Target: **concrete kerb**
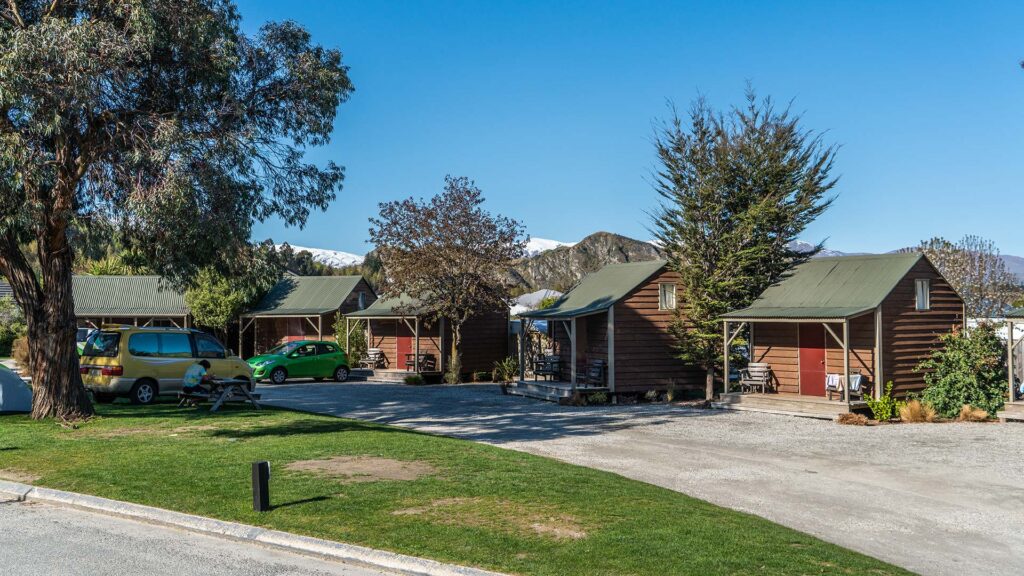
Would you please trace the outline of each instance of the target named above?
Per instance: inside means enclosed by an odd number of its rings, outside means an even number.
[[[0,496],[6,496],[20,502],[33,501],[111,515],[149,523],[174,527],[198,533],[241,541],[330,560],[359,564],[414,576],[504,576],[499,573],[473,568],[446,564],[440,562],[359,546],[335,542],[237,523],[224,521],[147,506],[0,480]]]

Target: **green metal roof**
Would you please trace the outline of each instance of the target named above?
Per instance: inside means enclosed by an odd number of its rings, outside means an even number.
[[[186,316],[189,312],[182,293],[173,289],[158,276],[98,276],[76,275],[72,282],[75,314],[82,317]]]
[[[853,317],[872,310],[882,303],[892,290],[923,257],[920,253],[893,254],[816,258],[798,266],[784,279],[766,289],[750,307],[725,314],[723,319],[738,320],[803,319],[841,319]]]
[[[262,316],[290,316],[319,315],[338,310],[360,282],[362,276],[355,275],[351,276],[286,276],[279,281],[257,305],[245,313],[243,317]]]
[[[568,318],[584,316],[608,309],[664,267],[667,263],[662,260],[612,264],[606,265],[599,270],[582,278],[578,285],[565,294],[549,308],[520,313],[520,317],[535,318]]]
[[[362,318],[397,318],[415,316],[425,313],[418,299],[412,297],[406,294],[397,296],[385,297],[380,298],[365,309],[348,314],[349,317]]]
[[[1006,318],[1024,318],[1024,308],[1015,308],[1017,309],[1012,309],[1005,314]]]

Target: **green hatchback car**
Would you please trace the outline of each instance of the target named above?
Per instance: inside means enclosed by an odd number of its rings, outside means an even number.
[[[280,384],[291,378],[312,378],[319,381],[329,378],[339,382],[344,382],[349,378],[350,366],[346,353],[336,343],[320,341],[294,341],[277,346],[264,354],[253,357],[247,361],[252,370],[254,381],[269,380],[276,384]]]

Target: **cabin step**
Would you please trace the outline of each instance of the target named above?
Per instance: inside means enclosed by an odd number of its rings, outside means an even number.
[[[1003,422],[1007,422],[1011,421],[1016,422],[1024,422],[1024,401],[1019,401],[1017,402],[1007,403],[1004,407],[1003,411],[996,413],[999,420]]]
[[[570,383],[562,382],[525,380],[511,383],[507,388],[509,394],[556,402],[565,402],[572,398],[574,391]],[[589,387],[578,387],[575,391],[585,394],[590,393],[603,392],[607,393],[607,388]]]
[[[753,411],[786,415],[830,419],[834,419],[841,414],[850,411],[844,403],[838,402],[830,402],[822,398],[803,398],[795,396],[786,396],[751,394],[726,394],[721,396],[719,400],[711,404],[712,408]],[[856,403],[851,408],[856,409],[860,403]]]

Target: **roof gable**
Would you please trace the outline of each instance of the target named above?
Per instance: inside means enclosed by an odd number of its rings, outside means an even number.
[[[397,296],[392,296],[382,297],[378,299],[365,309],[353,312],[347,315],[348,317],[380,318],[401,317],[421,315],[425,313],[419,300],[406,294],[402,294]]]
[[[816,318],[825,319],[849,318],[878,307],[898,284],[924,256],[920,253],[895,254],[829,257],[812,259],[796,267],[782,280],[766,289],[750,307],[725,314],[726,319]]]
[[[278,316],[301,315],[318,315],[338,310],[362,280],[362,276],[286,276],[279,281],[256,306],[246,312],[245,316]]]
[[[174,289],[159,276],[101,276],[77,275],[72,278],[72,284],[75,312],[77,316],[84,317],[163,316],[184,316],[189,314],[183,294]]]
[[[566,318],[584,316],[605,310],[624,298],[631,292],[665,267],[667,262],[661,260],[610,264],[586,276],[572,289],[560,298],[549,308],[520,313],[521,317],[536,318]]]

